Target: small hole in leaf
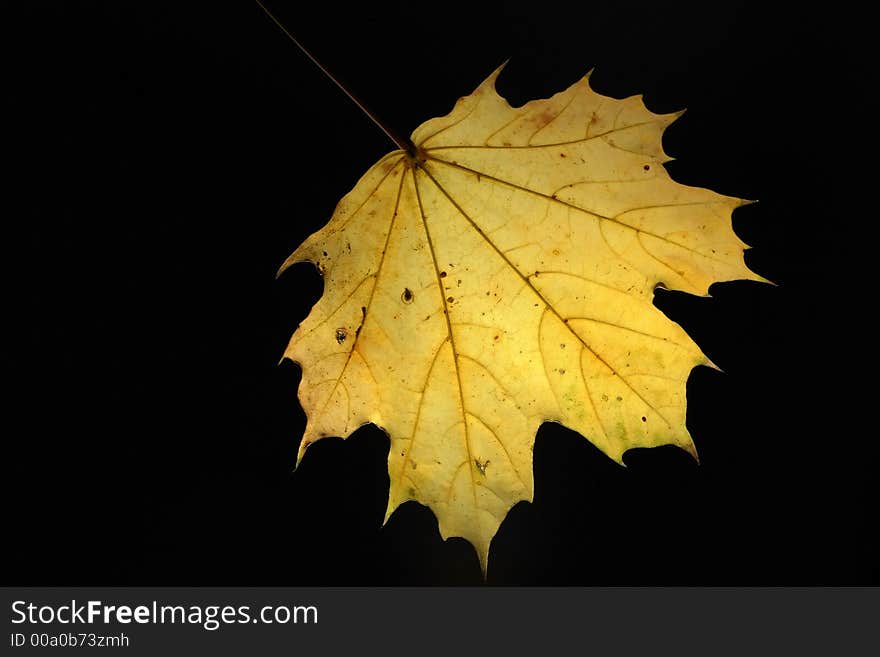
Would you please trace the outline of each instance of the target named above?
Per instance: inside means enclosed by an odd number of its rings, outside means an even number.
[[[642,416],[641,418],[642,422],[646,422],[646,416]]]
[[[348,334],[345,328],[337,328],[335,332],[335,337],[336,341],[340,344],[344,343],[346,339]]]
[[[651,167],[647,164],[646,163],[643,167],[644,171],[649,171]]]
[[[401,296],[402,301],[408,304],[413,302],[414,296],[413,292],[409,288],[405,288]]]

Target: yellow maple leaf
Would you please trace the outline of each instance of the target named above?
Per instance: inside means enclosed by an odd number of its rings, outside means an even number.
[[[325,277],[325,293],[294,334],[284,355],[303,367],[299,396],[308,419],[297,462],[312,442],[328,436],[346,437],[366,422],[382,427],[390,437],[388,517],[404,501],[415,500],[433,509],[443,537],[460,536],[474,544],[485,573],[491,540],[512,505],[533,498],[532,450],[539,425],[552,420],[579,432],[619,464],[626,449],[674,444],[697,456],[686,426],[686,381],[693,366],[711,363],[687,334],[651,303],[656,285],[705,296],[711,283],[736,279],[764,280],[744,266],[744,244],[731,229],[731,212],[746,201],[674,182],[663,167],[662,133],[680,114],[653,114],[637,95],[620,101],[594,93],[585,77],[557,95],[513,109],[494,89],[499,68],[470,95],[460,99],[448,116],[429,120],[412,132],[412,151],[396,150],[379,160],[341,201],[328,224],[305,241],[280,268],[303,261],[314,262]]]

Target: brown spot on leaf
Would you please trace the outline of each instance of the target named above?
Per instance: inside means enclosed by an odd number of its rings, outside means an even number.
[[[551,122],[556,118],[556,113],[550,109],[546,109],[540,114],[535,117],[534,121],[536,125],[542,127],[547,125]]]
[[[347,330],[344,328],[337,328],[335,332],[335,338],[338,344],[343,344],[347,338],[348,334]]]
[[[404,288],[402,295],[401,293],[401,298],[404,303],[408,304],[412,303],[414,299],[414,295],[412,291],[408,288]]]

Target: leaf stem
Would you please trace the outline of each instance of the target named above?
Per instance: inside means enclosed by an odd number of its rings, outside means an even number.
[[[286,35],[337,87],[346,94],[351,101],[365,114],[401,149],[411,157],[415,157],[416,149],[410,140],[400,136],[380,119],[368,108],[327,69],[323,66],[309,50],[305,48],[260,0],[254,0],[266,14]]]

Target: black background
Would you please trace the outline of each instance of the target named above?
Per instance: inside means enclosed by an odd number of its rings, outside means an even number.
[[[38,2],[4,6],[6,157],[15,170],[5,178],[6,325],[24,329],[3,352],[13,391],[5,396],[6,584],[476,584],[482,582],[475,553],[461,538],[442,542],[430,511],[408,503],[381,529],[387,494],[387,438],[374,427],[314,445],[298,471],[292,471],[305,418],[295,396],[300,372],[292,363],[277,364],[290,335],[322,292],[315,270],[299,264],[276,282],[275,269],[302,240],[325,223],[337,202],[392,144],[280,32],[253,2]],[[536,499],[513,508],[492,544],[489,584],[863,584],[879,582],[874,502],[876,406],[868,397],[871,349],[853,288],[868,260],[855,255],[873,218],[858,199],[876,166],[866,98],[873,92],[860,24],[845,8],[775,10],[756,4],[506,3],[299,3],[277,0],[268,4],[295,35],[372,109],[405,135],[429,117],[442,115],[507,58],[498,90],[515,105],[562,90],[592,67],[594,89],[617,98],[641,92],[652,111],[690,110],[664,136],[674,179],[761,202],[735,211],[734,229],[751,246],[746,262],[778,287],[746,282],[716,284],[706,300],[660,291],[655,303],[687,330],[725,374],[698,367],[688,383],[688,423],[703,461],[699,466],[677,449],[634,450],[620,469],[580,436],[554,425],[541,428],[535,450]]]

